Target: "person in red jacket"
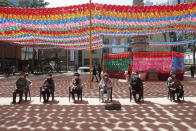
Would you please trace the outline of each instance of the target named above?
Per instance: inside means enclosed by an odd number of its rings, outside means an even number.
[[[130,81],[132,72],[132,67],[130,63],[128,66],[128,73],[129,77],[128,77]]]

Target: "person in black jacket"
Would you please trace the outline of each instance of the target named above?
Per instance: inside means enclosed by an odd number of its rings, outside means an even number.
[[[25,73],[21,73],[21,77],[16,81],[15,89],[13,93],[13,100],[12,104],[15,104],[16,102],[16,95],[19,94],[19,102],[17,103],[21,103],[23,94],[24,88],[26,88],[27,84],[27,81],[25,77]]]
[[[140,102],[142,97],[143,97],[143,85],[142,81],[139,77],[138,74],[139,76],[138,72],[133,72],[133,76],[130,82],[130,85],[131,89],[134,99],[135,102]],[[137,94],[139,94],[139,98],[137,100],[136,95]]]
[[[174,103],[175,99],[175,95],[177,92],[177,99],[179,102],[181,97],[182,98],[184,94],[183,86],[181,82],[176,78],[176,74],[173,72],[171,72],[169,78],[168,76],[167,84],[169,91],[170,98],[172,102],[173,101]]]
[[[94,76],[96,78],[96,82],[98,82],[97,76],[95,75],[97,75],[97,71],[94,65],[93,67],[93,73],[92,82],[94,80]]]
[[[79,78],[80,74],[78,73],[74,73],[74,79],[73,77],[72,81],[70,85],[71,88],[70,93],[72,94],[72,98],[74,102],[75,101],[75,97],[74,94],[77,94],[78,98],[79,101],[79,98],[82,94],[82,85],[80,77]]]
[[[191,77],[194,78],[195,67],[192,65],[190,68],[191,73]]]
[[[102,70],[100,64],[99,64],[97,69],[98,71],[99,80],[101,81],[101,74]]]
[[[43,94],[44,103],[48,102],[51,92],[52,94],[55,90],[55,84],[53,79],[52,78],[52,74],[49,73],[48,76],[49,77],[45,80],[44,81],[42,87],[42,96]],[[47,94],[47,99],[46,97]]]

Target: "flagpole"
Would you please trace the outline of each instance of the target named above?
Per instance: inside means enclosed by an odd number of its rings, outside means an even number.
[[[92,11],[91,2],[92,4],[91,0],[89,0],[89,5],[90,11],[89,9],[90,13],[90,19],[89,17],[90,21],[90,26],[89,24],[90,30],[90,44],[89,57],[89,63],[90,69],[89,80],[90,88],[92,88],[92,31],[91,33],[92,25]]]

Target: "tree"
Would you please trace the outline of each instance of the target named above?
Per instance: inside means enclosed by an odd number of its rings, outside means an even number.
[[[0,0],[0,7],[14,7],[14,6],[11,2],[3,0]]]
[[[48,4],[49,6],[49,3],[44,1],[45,0],[33,0],[32,2],[29,0],[19,0],[19,7],[24,8],[45,8]]]
[[[19,7],[24,8],[44,8],[50,3],[43,1],[45,0],[33,0],[31,3],[30,0],[19,0]],[[32,66],[31,67],[33,71],[31,72],[34,72],[35,66],[35,57],[37,53],[35,49],[33,47],[33,52],[32,63],[31,61]],[[39,49],[38,50],[38,61],[40,60],[40,55],[41,53]],[[38,62],[38,69],[39,70],[41,66],[40,62]]]
[[[45,0],[33,0],[33,2],[31,4],[31,8],[45,8],[48,4],[49,6],[49,3],[44,1]]]
[[[19,2],[18,6],[22,8],[30,8],[31,6],[31,2],[28,0],[19,0]]]

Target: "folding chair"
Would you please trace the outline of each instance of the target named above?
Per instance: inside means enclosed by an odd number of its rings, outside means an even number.
[[[101,88],[99,86],[99,101],[101,101],[101,97],[100,90]],[[111,87],[111,92],[110,99],[112,102],[112,97],[113,87]],[[104,90],[104,94],[107,94],[107,92],[108,91]]]
[[[43,87],[41,85],[40,90],[40,101],[41,103],[42,93],[42,89]],[[50,94],[52,95],[52,101],[54,101],[54,92],[53,90]]]

